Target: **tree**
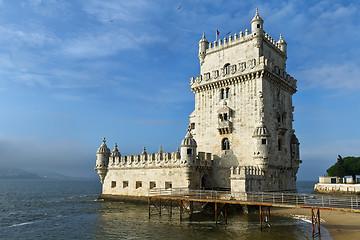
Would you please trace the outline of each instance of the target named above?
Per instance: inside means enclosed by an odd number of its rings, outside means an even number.
[[[345,166],[343,158],[339,155],[338,154],[337,169],[337,176],[341,178],[342,178],[347,175],[346,173]]]
[[[343,177],[349,175],[351,175],[355,183],[356,177],[356,175],[360,175],[360,157],[353,157],[351,156],[342,158],[339,154],[338,159],[338,161],[332,166],[328,169],[327,168],[327,172],[328,176],[337,176],[342,178]]]

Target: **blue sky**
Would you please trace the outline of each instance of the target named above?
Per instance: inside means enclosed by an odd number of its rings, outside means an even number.
[[[189,88],[189,78],[199,74],[198,43],[204,30],[209,41],[214,41],[216,28],[220,30],[220,38],[229,31],[233,34],[249,28],[257,7],[264,22],[264,30],[277,40],[281,33],[288,44],[287,72],[298,80],[298,92],[294,95],[295,117],[294,127],[300,142],[302,163],[298,175],[299,180],[316,180],[318,175],[323,175],[326,169],[335,162],[338,154],[345,156],[359,156],[360,136],[359,122],[360,112],[359,96],[360,84],[360,28],[360,4],[356,1],[252,1],[222,0],[215,1],[195,0],[191,1],[159,0],[155,1],[139,0],[125,1],[113,0],[31,0],[25,1],[1,0],[0,8],[0,167],[17,167],[29,170],[43,170],[84,177],[94,176],[95,153],[103,137],[106,136],[110,149],[116,141],[123,155],[140,153],[145,144],[148,152],[156,152],[161,144],[165,151],[175,151],[186,132],[188,116],[194,109],[194,97]]]

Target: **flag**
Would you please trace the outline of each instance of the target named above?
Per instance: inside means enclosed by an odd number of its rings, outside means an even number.
[[[219,35],[221,33],[217,30],[216,29],[216,34]]]

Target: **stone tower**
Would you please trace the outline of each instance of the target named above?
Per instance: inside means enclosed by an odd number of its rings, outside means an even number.
[[[296,91],[296,80],[286,73],[287,45],[282,36],[277,42],[267,34],[262,27],[264,22],[257,11],[251,22],[251,33],[247,30],[209,44],[204,34],[199,43],[200,76],[191,78],[191,89],[195,95],[195,109],[189,117],[191,133],[197,144],[197,151],[202,152],[208,152],[213,154],[213,168],[211,180],[213,187],[230,189],[236,191],[292,191],[296,189],[296,174],[300,163],[299,154],[299,142],[295,135],[292,125],[294,108],[292,102],[292,96]]]

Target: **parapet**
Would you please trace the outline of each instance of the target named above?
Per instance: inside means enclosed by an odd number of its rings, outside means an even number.
[[[230,170],[231,173],[230,178],[233,179],[260,179],[264,177],[265,173],[265,172],[262,168],[253,166],[239,166],[235,167],[231,167]]]
[[[109,169],[128,168],[143,168],[166,167],[180,167],[199,166],[208,167],[212,166],[212,157],[211,153],[207,153],[199,152],[195,162],[192,164],[182,160],[179,151],[175,152],[164,152],[147,154],[145,151],[143,154],[137,155],[121,156],[109,157],[109,162],[108,167]]]
[[[217,51],[222,50],[229,47],[240,44],[250,41],[254,39],[258,39],[260,36],[256,35],[256,33],[253,33],[249,34],[249,30],[247,28],[243,33],[241,30],[239,34],[235,33],[234,35],[229,35],[229,36],[222,39],[218,39],[218,40],[213,42],[213,43],[210,42],[207,49],[206,50],[206,54],[210,54]],[[268,43],[277,51],[282,54],[286,55],[286,51],[284,52],[280,44],[280,40],[278,41],[274,40],[270,35],[265,32],[262,34],[262,39]]]
[[[263,56],[243,62],[238,62],[233,64],[228,67],[225,67],[208,72],[202,74],[195,77],[190,77],[190,85],[193,92],[199,87],[207,85],[212,85],[217,86],[228,85],[232,81],[240,82],[264,76],[264,70],[279,78],[283,83],[291,87],[295,92],[297,87],[296,83],[297,81],[282,68],[275,65]]]

